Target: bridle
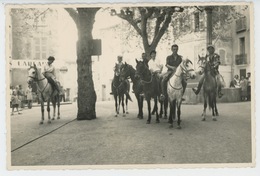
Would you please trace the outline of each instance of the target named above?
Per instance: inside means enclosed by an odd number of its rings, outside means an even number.
[[[30,67],[34,69],[35,73],[35,77],[29,76],[27,76],[33,79],[33,81],[38,82],[42,81],[47,78],[45,77],[41,78],[43,79],[38,79],[38,72],[36,68],[32,67]],[[46,88],[48,84],[48,80],[44,88],[42,89],[44,90],[40,90],[39,85],[38,88],[39,92],[42,94]]]
[[[153,75],[151,71],[149,71],[151,78],[149,81],[146,81],[142,79],[141,78],[140,74],[141,75],[143,75],[147,69],[148,70],[150,69],[144,64],[144,66],[146,69],[143,69],[142,72],[137,72],[136,70],[136,74],[139,75],[140,76],[140,79],[142,83],[147,84],[148,84],[152,83],[153,77]]]
[[[185,76],[186,79],[189,79],[191,77],[187,74],[190,72],[195,70],[193,69],[187,69],[187,68],[183,66],[183,64],[180,65],[181,71]],[[170,86],[174,89],[177,90],[181,90],[183,87],[182,86],[178,88],[177,88],[173,86],[172,86],[170,81],[168,81]],[[175,71],[174,76],[179,77],[181,77],[181,75],[177,75]]]

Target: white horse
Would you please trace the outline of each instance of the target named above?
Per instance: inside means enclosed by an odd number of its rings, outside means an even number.
[[[56,102],[57,104],[58,110],[57,119],[60,119],[60,99],[58,91],[54,88],[53,87],[44,76],[37,68],[35,64],[28,69],[28,78],[27,82],[28,84],[32,84],[32,82],[36,82],[37,87],[37,91],[38,97],[41,103],[41,111],[42,115],[41,119],[40,124],[43,124],[44,120],[44,102],[47,102],[48,122],[49,123],[51,123],[50,110],[50,102],[52,102],[53,108],[53,116],[52,120],[55,120],[56,108]]]
[[[176,71],[172,77],[169,80],[167,84],[167,89],[168,97],[170,105],[170,115],[169,119],[170,127],[171,129],[173,126],[173,119],[175,119],[176,109],[176,103],[177,105],[177,114],[178,118],[177,123],[178,124],[177,128],[180,129],[181,129],[180,122],[181,122],[180,118],[181,112],[181,107],[183,92],[183,88],[182,83],[183,79],[187,79],[189,78],[194,79],[196,76],[196,74],[193,68],[192,62],[188,59],[184,60],[183,60],[181,64],[177,67]]]

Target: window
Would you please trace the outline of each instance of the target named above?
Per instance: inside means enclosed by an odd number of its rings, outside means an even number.
[[[40,59],[46,59],[47,55],[47,38],[45,37],[37,37],[39,38],[34,38],[34,54],[35,52],[34,58],[39,60]]]
[[[240,49],[240,54],[245,54],[245,37],[243,37],[239,39]]]
[[[195,27],[194,25],[195,31],[196,32],[198,32],[200,28],[200,17],[199,12],[196,12],[194,15],[194,23]]]

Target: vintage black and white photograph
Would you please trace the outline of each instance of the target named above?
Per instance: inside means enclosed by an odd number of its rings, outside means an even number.
[[[106,167],[117,168],[184,168],[217,167],[254,167],[255,163],[254,68],[253,3],[185,3],[85,4],[77,5],[73,4],[9,5],[5,6],[6,22],[6,72],[7,82],[6,86],[7,100],[7,163],[9,169],[61,168],[66,169],[102,168]]]

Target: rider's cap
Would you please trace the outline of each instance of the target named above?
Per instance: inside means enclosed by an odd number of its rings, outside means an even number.
[[[52,56],[50,56],[49,55],[48,60],[50,60],[54,61],[56,59]]]
[[[209,45],[208,44],[207,49],[211,48],[215,49],[214,45]]]

